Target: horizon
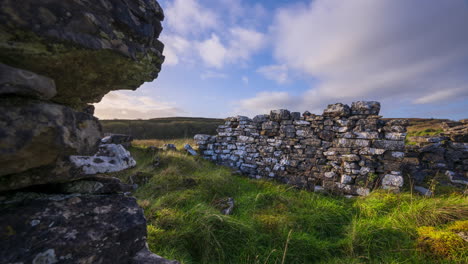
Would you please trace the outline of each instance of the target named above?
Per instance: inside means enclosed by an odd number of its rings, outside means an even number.
[[[113,91],[106,95],[101,102],[96,104],[96,115],[101,119],[146,119],[177,116],[215,118],[242,115],[252,117],[258,114],[267,114],[270,109],[292,109],[301,113],[307,110],[319,114],[329,104],[341,102],[349,105],[353,101],[379,101],[382,105],[381,116],[397,118],[432,118],[458,120],[467,118],[468,100],[468,35],[465,28],[468,23],[468,2],[464,0],[443,1],[433,0],[398,1],[392,0],[373,1],[361,0],[352,1],[330,0],[301,1],[189,0],[160,0],[165,13],[164,28],[160,38],[165,45],[164,54],[166,58],[158,78],[141,86],[137,91]]]

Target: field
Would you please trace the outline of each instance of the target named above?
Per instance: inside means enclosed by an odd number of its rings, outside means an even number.
[[[124,134],[132,135],[136,139],[167,139],[192,138],[196,134],[215,134],[217,126],[223,123],[223,119],[203,118],[177,117],[171,118],[159,118],[147,120],[100,120],[105,133]]]
[[[264,264],[269,263],[451,263],[468,263],[468,244],[457,233],[468,232],[468,197],[455,193],[445,194],[430,198],[419,196],[408,190],[399,194],[377,191],[367,197],[349,198],[313,193],[270,181],[254,180],[235,174],[228,168],[215,165],[198,157],[193,157],[181,151],[153,152],[145,148],[151,145],[160,146],[165,143],[177,143],[179,150],[188,140],[176,140],[136,141],[130,150],[137,161],[137,168],[113,174],[127,182],[128,176],[140,172],[151,179],[140,186],[135,193],[139,203],[144,209],[148,224],[148,243],[152,251],[167,258],[176,259],[185,264],[205,263],[209,264],[228,263]],[[234,199],[235,205],[232,215],[223,215],[221,211],[229,197]],[[153,169],[153,160],[159,160],[159,165]]]

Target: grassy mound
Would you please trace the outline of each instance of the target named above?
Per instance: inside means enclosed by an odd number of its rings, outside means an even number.
[[[467,256],[459,251],[455,253],[434,254],[431,239],[426,239],[428,228],[433,228],[434,232],[458,220],[468,218],[468,199],[460,195],[449,195],[432,198],[426,198],[409,193],[395,194],[379,191],[368,196],[350,199],[294,189],[290,186],[269,181],[253,180],[234,174],[227,168],[215,165],[198,157],[192,157],[182,152],[173,151],[153,153],[142,147],[134,147],[130,150],[139,163],[136,168],[113,175],[126,180],[129,175],[142,172],[152,175],[149,183],[139,187],[135,194],[139,203],[144,209],[148,224],[148,243],[152,251],[167,258],[176,259],[183,263],[323,263],[466,263]],[[235,199],[235,207],[232,215],[226,216],[221,213],[222,204],[229,196]],[[466,225],[457,224],[457,232],[468,232]],[[156,169],[151,166],[155,157],[160,163]],[[455,243],[466,246],[466,241],[457,239]]]

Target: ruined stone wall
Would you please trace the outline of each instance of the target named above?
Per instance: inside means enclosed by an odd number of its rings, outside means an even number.
[[[340,103],[327,106],[322,115],[316,115],[306,112],[302,114],[285,110],[272,110],[269,115],[258,115],[252,119],[242,116],[228,118],[225,124],[218,127],[218,134],[213,136],[207,135],[196,135],[195,139],[203,156],[217,163],[238,169],[242,173],[254,178],[274,179],[303,188],[313,189],[317,186],[322,186],[326,189],[354,195],[365,195],[375,187],[381,185],[386,189],[398,189],[404,184],[400,166],[404,157],[406,129],[407,122],[403,120],[383,121],[379,115],[380,102],[353,102],[351,107]]]
[[[404,172],[412,177],[415,184],[423,185],[426,184],[434,178],[442,184],[468,185],[468,120],[465,119],[460,122],[448,122],[443,124],[444,131],[441,135],[433,136],[424,136],[408,137],[408,141],[412,143],[407,145],[405,149],[406,155],[403,161],[404,168]]]

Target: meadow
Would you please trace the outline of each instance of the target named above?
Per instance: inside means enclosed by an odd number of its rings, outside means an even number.
[[[192,139],[135,141],[130,149],[137,162],[136,168],[112,174],[126,182],[130,176],[139,172],[149,176],[149,182],[139,186],[135,193],[148,221],[148,242],[151,250],[164,257],[177,260],[185,264],[243,263],[247,264],[290,263],[468,263],[468,243],[461,237],[468,234],[468,198],[459,192],[453,191],[439,193],[436,187],[434,197],[426,197],[415,194],[409,188],[398,194],[382,191],[375,191],[366,197],[348,198],[300,190],[273,181],[255,180],[233,173],[229,168],[216,165],[199,157],[193,157],[182,151],[155,151],[147,146],[159,147],[166,143],[176,143],[179,150],[187,142],[193,144]],[[221,213],[229,196],[235,200],[235,206],[232,215],[225,215]],[[155,160],[159,162],[158,166],[152,167]]]

